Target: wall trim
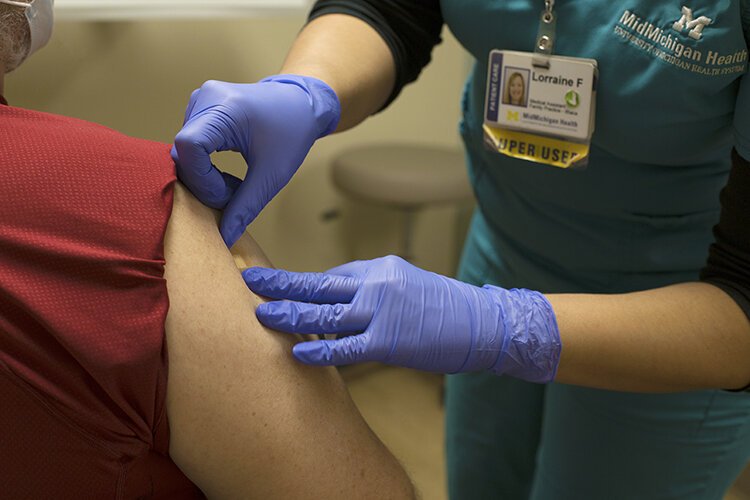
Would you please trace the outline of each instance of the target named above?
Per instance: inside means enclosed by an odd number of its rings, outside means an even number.
[[[311,0],[55,0],[55,13],[58,20],[89,21],[119,21],[153,19],[192,19],[252,17],[264,17],[305,14],[311,5]]]

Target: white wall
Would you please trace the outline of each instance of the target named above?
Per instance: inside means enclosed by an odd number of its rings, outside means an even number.
[[[277,72],[285,54],[305,18],[301,17],[255,20],[97,23],[59,22],[52,43],[16,72],[7,76],[6,95],[11,104],[91,120],[135,136],[170,143],[181,124],[185,106],[191,91],[208,78],[248,83]],[[460,92],[467,67],[465,55],[453,38],[446,31],[445,42],[434,51],[434,61],[417,84],[408,87],[393,107],[352,131],[326,138],[318,143],[293,181],[268,207],[250,229],[277,266],[298,270],[321,270],[354,258],[370,258],[397,250],[399,217],[388,210],[344,201],[333,189],[329,177],[330,160],[340,151],[354,145],[392,141],[460,146],[457,131]],[[452,272],[453,252],[452,210],[430,209],[419,216],[416,231],[415,251],[417,264],[445,273]],[[220,154],[214,163],[234,173],[240,173],[245,169],[238,155]],[[325,223],[321,215],[332,210],[340,210],[344,216]]]

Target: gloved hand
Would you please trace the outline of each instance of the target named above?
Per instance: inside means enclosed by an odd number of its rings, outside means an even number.
[[[554,313],[550,304],[541,293],[522,289],[507,290],[487,285],[481,288],[420,269],[397,257],[390,256],[380,259],[349,263],[324,273],[295,273],[264,268],[249,268],[242,273],[246,283],[255,293],[274,299],[288,299],[261,304],[256,313],[260,322],[271,328],[289,333],[346,334],[335,340],[310,341],[295,345],[293,353],[298,360],[312,365],[334,365],[373,361],[430,371],[446,373],[487,370],[541,383],[554,380],[560,354],[561,343]]]
[[[231,247],[250,223],[281,188],[285,186],[299,167],[316,140],[334,131],[340,118],[340,104],[334,91],[323,82],[314,78],[292,75],[276,75],[254,84],[236,84],[214,81],[207,82],[192,94],[187,109],[183,128],[176,136],[172,156],[177,166],[177,176],[201,202],[213,208],[224,209],[220,230],[226,244]],[[215,151],[239,151],[249,166],[244,182],[228,174],[222,173],[211,163],[210,155]]]

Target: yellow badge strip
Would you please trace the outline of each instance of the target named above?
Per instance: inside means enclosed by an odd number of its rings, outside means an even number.
[[[512,130],[497,128],[484,124],[483,127],[486,139],[492,147],[500,153],[512,157],[563,168],[567,168],[581,163],[585,164],[589,154],[589,144],[584,144],[560,140]]]

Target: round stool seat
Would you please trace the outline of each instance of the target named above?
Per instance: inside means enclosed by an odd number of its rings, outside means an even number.
[[[347,195],[375,203],[407,209],[431,204],[452,203],[468,200],[473,196],[464,164],[464,157],[462,151],[432,146],[383,144],[356,148],[343,153],[333,161],[333,180],[335,185]]]

